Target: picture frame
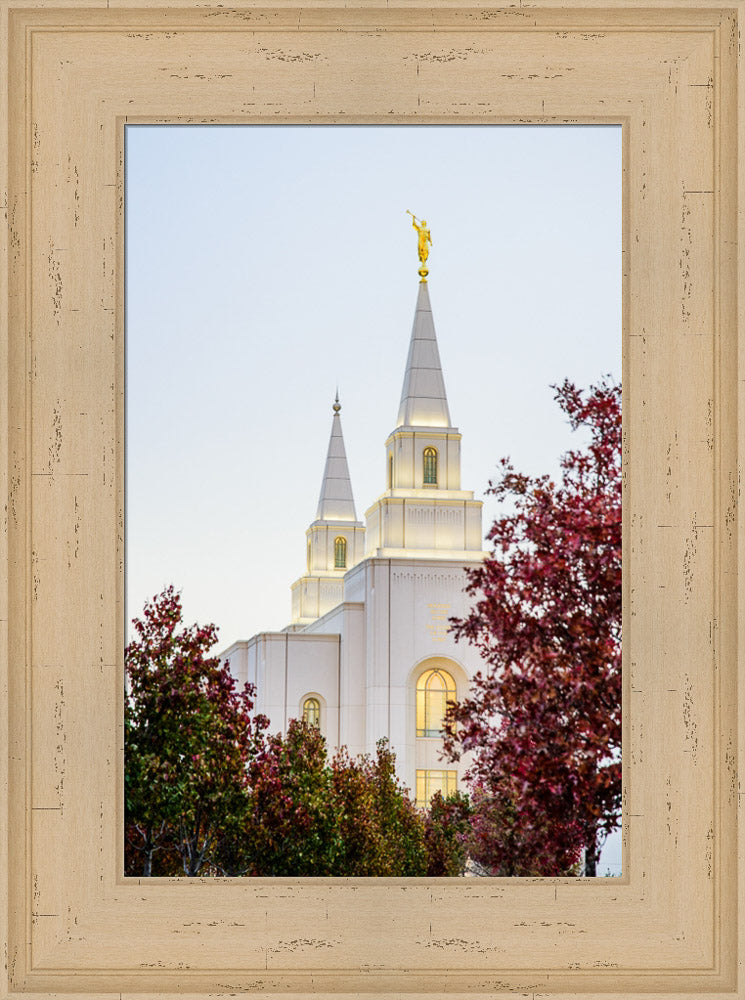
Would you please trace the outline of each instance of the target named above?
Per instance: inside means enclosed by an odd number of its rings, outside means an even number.
[[[220,994],[535,997],[744,998],[742,920],[743,845],[739,815],[744,701],[738,703],[743,537],[738,521],[743,318],[739,296],[742,138],[740,28],[743,4],[674,3],[649,9],[628,2],[471,8],[453,1],[376,6],[357,0],[343,7],[272,0],[225,8],[213,3],[23,5],[4,0],[1,18],[6,71],[1,103],[8,122],[6,268],[0,282],[8,407],[3,432],[8,498],[3,557],[8,583],[3,626],[1,852],[8,907],[0,909],[6,996],[206,997]],[[126,122],[374,122],[617,123],[624,128],[624,875],[615,879],[124,879],[122,858],[123,548],[123,133]]]

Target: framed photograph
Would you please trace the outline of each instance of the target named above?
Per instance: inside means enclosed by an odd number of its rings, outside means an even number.
[[[741,537],[738,520],[740,451],[739,268],[740,2],[725,8],[687,2],[651,10],[629,4],[470,8],[442,3],[387,7],[274,4],[25,7],[5,2],[1,11],[7,70],[2,101],[8,124],[6,271],[2,272],[3,371],[7,374],[7,609],[3,610],[2,743],[4,748],[0,840],[9,906],[0,913],[7,954],[3,995],[211,996],[233,993],[279,995],[634,997],[745,998],[741,965],[742,842],[738,824],[742,707],[738,702]],[[127,125],[170,125],[616,125],[623,131],[623,409],[624,417],[623,876],[615,879],[124,878],[123,872],[124,426],[124,150]]]
[[[143,762],[153,777],[130,787],[124,869],[130,875],[458,875],[465,870],[500,875],[564,875],[583,863],[588,875],[620,875],[621,381],[622,126],[618,125],[127,125],[125,132],[126,418],[125,574],[127,626],[171,584],[180,592],[184,624],[214,622],[220,631],[210,655],[222,654],[238,683],[250,682],[253,707],[270,721],[249,753],[250,786],[263,786],[264,769],[280,750],[271,737],[305,715],[320,733],[299,733],[336,820],[330,828],[316,796],[294,785],[295,766],[287,774],[291,798],[255,794],[240,837],[218,835],[220,809],[188,811],[194,822],[154,823],[144,813],[161,805],[176,762],[194,804],[211,754],[210,784],[230,757],[219,739],[189,727],[183,702],[173,728],[171,712],[147,710],[164,689],[139,670],[125,733],[125,776]],[[560,767],[556,738],[568,730],[574,753],[593,713],[607,757],[590,793],[577,796],[589,831],[586,842],[564,838],[567,781],[556,782],[556,816],[530,837],[510,834],[505,852],[491,823],[484,847],[433,847],[431,795],[469,795],[450,802],[446,828],[484,829],[489,799],[466,821],[474,784],[465,775],[473,756],[446,757],[441,725],[448,695],[463,702],[483,661],[480,650],[447,626],[477,602],[464,593],[467,567],[481,567],[487,530],[512,507],[486,490],[501,479],[504,455],[522,472],[567,483],[559,508],[568,512],[572,495],[594,510],[598,486],[579,488],[559,459],[576,448],[588,455],[591,428],[613,457],[590,473],[610,499],[603,517],[605,545],[576,546],[577,514],[568,536],[572,571],[552,565],[561,546],[553,532],[541,575],[557,609],[553,634],[566,635],[568,614],[586,613],[584,656],[572,660],[587,680],[567,726],[567,690],[562,688],[560,722],[550,727],[544,698],[540,721],[523,727],[542,748],[553,740],[550,768]],[[338,752],[377,761],[381,738],[395,759],[397,823],[378,793],[365,807],[339,784],[353,774]],[[564,381],[614,402],[611,423],[591,409],[574,432],[557,394]],[[548,630],[538,586],[528,594],[543,635]],[[593,809],[601,796],[608,802],[609,840]],[[175,764],[157,773],[142,755],[156,740],[155,758]],[[419,230],[433,240],[425,269],[419,260]],[[594,686],[591,650],[601,650],[601,680]],[[246,767],[239,761],[224,793],[240,785]],[[542,749],[535,745],[536,771],[548,781]],[[248,797],[231,797],[231,826]],[[420,203],[428,208],[421,222],[402,206]],[[523,521],[526,533],[536,528],[536,504]],[[402,839],[400,815],[410,816],[409,839]],[[170,692],[184,687],[157,671]],[[603,581],[586,597],[587,577]]]

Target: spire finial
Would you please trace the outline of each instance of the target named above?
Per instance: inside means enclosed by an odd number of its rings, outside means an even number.
[[[413,226],[417,230],[418,236],[418,255],[421,266],[418,271],[421,281],[425,283],[429,272],[426,266],[426,262],[429,254],[429,249],[428,244],[432,245],[432,238],[425,219],[417,220],[416,216],[408,210],[405,211],[412,216]]]
[[[339,401],[338,387],[337,386],[335,401],[332,408],[335,414],[339,413],[341,409],[341,405]]]

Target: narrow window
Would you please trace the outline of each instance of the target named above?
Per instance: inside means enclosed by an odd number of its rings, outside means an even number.
[[[335,539],[334,548],[334,564],[335,568],[345,568],[346,566],[347,543],[344,537],[339,536]]]
[[[416,689],[416,737],[441,737],[444,719],[448,701],[455,701],[456,692],[455,683],[451,675],[440,669],[431,669],[423,673],[419,678]]]
[[[310,538],[307,543],[307,567],[309,573],[311,569],[311,543]]]
[[[391,489],[393,488],[393,454],[389,452],[388,482],[388,488]]]
[[[416,805],[420,807],[427,807],[435,793],[439,790],[444,798],[456,791],[457,783],[457,772],[453,770],[418,770],[416,772]]]
[[[304,700],[302,714],[303,720],[307,725],[318,727],[320,726],[320,702],[315,697],[309,697]]]
[[[435,448],[431,447],[426,447],[423,453],[423,483],[426,485],[437,485],[437,452]]]

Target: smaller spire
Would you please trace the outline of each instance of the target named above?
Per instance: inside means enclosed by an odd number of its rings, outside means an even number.
[[[357,521],[341,426],[340,415],[341,406],[337,389],[333,410],[332,426],[322,484],[316,516],[316,520],[347,521]]]

